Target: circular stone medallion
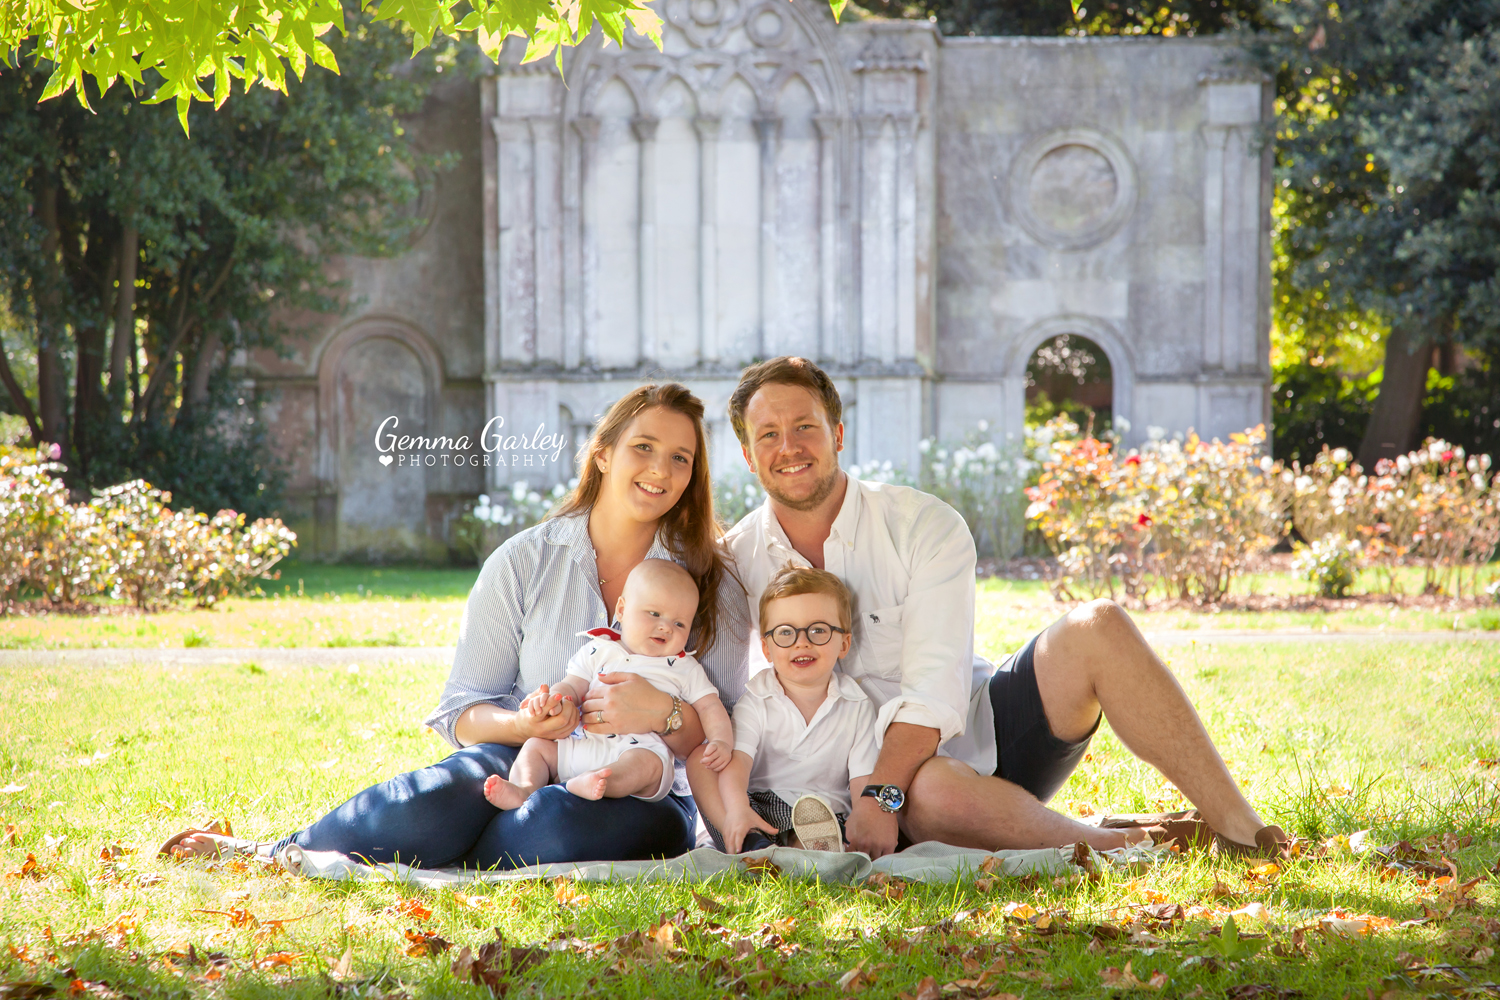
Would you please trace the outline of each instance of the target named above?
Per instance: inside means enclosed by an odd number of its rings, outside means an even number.
[[[1122,146],[1110,137],[1090,129],[1069,129],[1050,133],[1028,143],[1014,161],[1010,175],[1011,203],[1023,227],[1038,241],[1055,249],[1076,250],[1096,245],[1111,236],[1131,213],[1135,198],[1135,170]]]

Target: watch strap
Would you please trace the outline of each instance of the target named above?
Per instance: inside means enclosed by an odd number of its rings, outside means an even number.
[[[682,704],[680,697],[672,694],[672,707],[666,719],[664,729],[658,735],[666,736],[676,732],[683,724],[681,708]]]

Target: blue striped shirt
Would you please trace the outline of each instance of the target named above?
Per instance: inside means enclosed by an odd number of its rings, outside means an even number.
[[[544,683],[551,685],[564,678],[568,661],[581,645],[580,631],[610,624],[598,583],[595,555],[587,528],[586,513],[549,519],[510,538],[487,559],[466,602],[453,665],[438,705],[425,722],[453,746],[460,747],[453,727],[464,710],[477,703],[491,703],[503,709],[516,710],[525,696]],[[728,572],[721,587],[718,636],[714,647],[698,659],[729,709],[746,687],[750,613],[745,592]],[[674,559],[658,535],[646,558]]]

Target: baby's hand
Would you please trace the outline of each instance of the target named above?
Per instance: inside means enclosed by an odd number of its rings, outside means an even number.
[[[732,759],[733,749],[725,740],[710,740],[706,745],[702,758],[704,765],[716,772],[722,771]]]
[[[542,684],[533,692],[524,699],[521,705],[521,710],[534,719],[556,714],[560,706],[554,702],[548,685]]]

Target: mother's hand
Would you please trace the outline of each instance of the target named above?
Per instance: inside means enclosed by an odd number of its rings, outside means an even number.
[[[581,708],[586,732],[602,734],[635,734],[661,731],[672,708],[673,698],[634,673],[601,673],[591,687]]]

